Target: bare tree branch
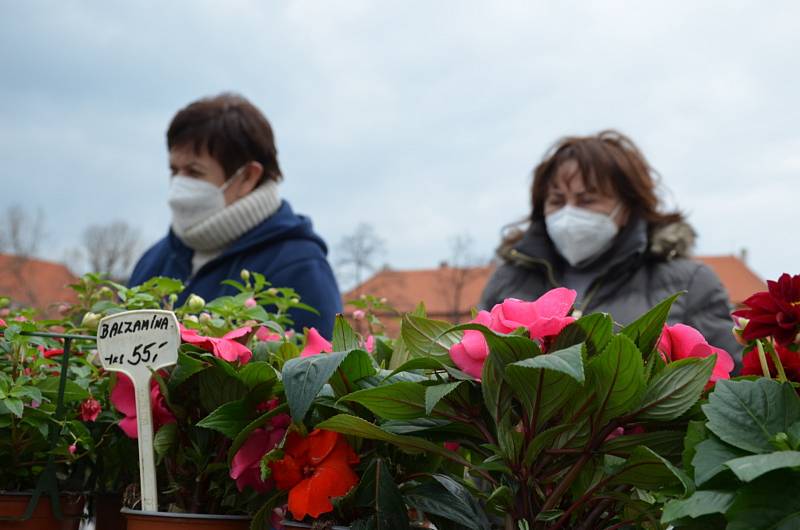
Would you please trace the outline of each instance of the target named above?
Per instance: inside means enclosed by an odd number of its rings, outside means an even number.
[[[7,271],[14,282],[23,289],[28,298],[27,303],[34,306],[39,302],[34,286],[27,282],[23,276],[23,271],[29,260],[35,256],[44,237],[44,215],[42,210],[38,209],[33,213],[19,205],[13,205],[4,212],[4,221],[0,227],[0,250],[7,251],[14,256],[8,261]]]
[[[339,272],[352,281],[356,287],[361,286],[364,272],[370,272],[375,270],[374,260],[384,253],[385,249],[384,241],[376,234],[372,225],[363,222],[358,225],[353,233],[342,238],[336,248],[338,257],[335,263]]]
[[[461,317],[464,292],[465,288],[476,272],[476,267],[482,265],[482,261],[473,254],[474,240],[469,234],[459,234],[450,238],[449,242],[450,252],[450,260],[443,262],[441,269],[443,281],[439,285],[439,291],[446,303],[447,318],[456,323]]]
[[[118,281],[126,280],[134,263],[134,259],[138,256],[140,244],[140,236],[138,231],[123,221],[115,221],[109,224],[87,226],[83,234],[83,241],[87,260],[92,271],[106,273],[111,278]]]

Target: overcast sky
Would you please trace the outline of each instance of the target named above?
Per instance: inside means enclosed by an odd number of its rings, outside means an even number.
[[[285,181],[280,190],[297,211],[307,214],[332,248],[361,221],[371,223],[386,242],[386,254],[379,260],[397,268],[431,267],[449,256],[448,239],[466,233],[475,240],[474,255],[490,256],[503,225],[527,215],[530,172],[549,145],[562,135],[590,133],[613,126],[632,136],[661,174],[669,203],[685,210],[700,235],[697,253],[715,255],[749,250],[749,264],[765,279],[800,270],[798,203],[800,195],[800,2],[631,2],[303,1],[0,1],[0,209],[19,203],[46,211],[45,257],[60,261],[87,225],[122,219],[138,226],[147,245],[165,235],[169,217],[165,200],[168,178],[164,132],[175,111],[196,98],[224,91],[239,91],[262,109],[274,126]]]

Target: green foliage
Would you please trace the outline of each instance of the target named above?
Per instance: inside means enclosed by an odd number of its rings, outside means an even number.
[[[791,384],[783,384],[767,379],[734,381],[719,381],[703,408],[707,430],[692,429],[685,458],[691,457],[694,482],[701,488],[686,499],[670,501],[665,507],[662,520],[679,528],[694,528],[702,525],[706,528],[723,528],[735,530],[793,528],[800,524],[800,504],[797,500],[796,490],[800,485],[800,442],[795,435],[800,411],[800,399]]]

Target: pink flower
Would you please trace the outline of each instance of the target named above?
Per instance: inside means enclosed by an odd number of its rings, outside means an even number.
[[[373,335],[369,335],[366,340],[365,343],[365,348],[368,353],[373,353],[375,346],[375,339]]]
[[[657,347],[658,351],[670,362],[691,357],[705,358],[713,354],[718,356],[706,389],[712,387],[718,379],[730,379],[730,373],[734,367],[734,362],[731,356],[724,350],[709,345],[700,332],[690,326],[682,324],[676,324],[672,326],[665,325]]]
[[[461,342],[451,346],[449,352],[451,358],[458,368],[478,380],[481,379],[483,365],[489,353],[489,347],[482,332],[474,330],[466,330]],[[492,323],[492,317],[488,311],[480,311],[471,322],[483,325],[490,328]]]
[[[100,402],[92,398],[89,398],[82,402],[80,406],[80,414],[81,420],[89,422],[95,422],[101,411]]]
[[[77,450],[77,448],[76,444],[72,443],[68,448],[69,453],[71,454],[75,454]]]
[[[252,308],[259,304],[257,302],[253,297],[251,297],[246,300],[245,299],[244,306],[247,308]]]
[[[135,398],[135,393],[132,381],[125,374],[118,374],[116,384],[111,392],[110,399],[114,407],[125,416],[118,424],[129,438],[138,438],[137,417]],[[154,432],[164,425],[176,421],[175,417],[167,407],[165,399],[156,380],[151,380],[150,398],[153,418]]]
[[[360,320],[364,319],[366,313],[362,310],[358,309],[359,310],[354,310],[352,315],[355,320]]]
[[[312,327],[307,329],[306,336],[306,343],[301,353],[300,357],[307,357],[325,352],[332,352],[332,344],[322,337],[314,327]]]
[[[261,326],[256,330],[255,335],[259,341],[272,342],[281,341],[281,335],[272,331],[265,327]]]
[[[216,356],[230,362],[238,361],[243,364],[247,363],[252,358],[252,354],[251,350],[241,343],[236,340],[247,335],[252,331],[252,327],[245,327],[239,328],[228,333],[219,338],[202,336],[195,330],[186,328],[181,325],[181,337],[183,341],[197,346],[207,351],[211,352]]]
[[[6,321],[0,318],[0,327],[7,327]]]
[[[555,336],[566,326],[574,321],[573,317],[567,316],[576,298],[576,291],[560,287],[549,291],[534,301],[528,302],[510,298],[494,306],[491,311],[493,321],[492,330],[508,334],[521,326],[528,330],[532,340],[544,341],[547,337]]]
[[[274,485],[272,480],[262,481],[261,476],[260,460],[281,441],[291,420],[287,414],[279,414],[272,418],[269,424],[252,432],[250,436],[235,454],[231,463],[230,477],[235,480],[239,491],[243,491],[245,487],[249,486],[259,493],[264,493],[272,489]]]

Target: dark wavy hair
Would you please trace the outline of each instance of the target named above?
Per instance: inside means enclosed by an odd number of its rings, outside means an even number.
[[[524,221],[536,222],[544,220],[544,205],[550,185],[560,166],[567,161],[575,161],[588,189],[593,188],[606,195],[618,195],[632,215],[645,220],[650,230],[672,223],[685,221],[684,215],[680,211],[664,212],[658,194],[659,176],[630,138],[615,130],[604,130],[594,135],[565,137],[556,142],[545,154],[542,160],[533,170],[533,183],[531,189],[531,200],[532,210],[529,218]],[[512,245],[521,238],[522,233],[518,226],[510,225],[502,246]]]
[[[167,148],[191,146],[197,155],[205,150],[224,168],[227,179],[240,167],[250,161],[258,161],[263,166],[264,170],[260,184],[267,180],[279,181],[283,177],[278,163],[273,131],[268,121],[258,108],[242,96],[231,93],[225,93],[212,97],[204,98],[191,103],[179,111],[170,123],[167,133]]]

